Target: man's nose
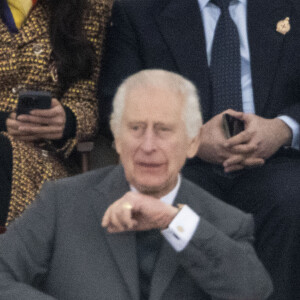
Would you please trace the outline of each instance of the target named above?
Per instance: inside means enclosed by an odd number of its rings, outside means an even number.
[[[142,138],[141,149],[146,152],[148,153],[153,151],[156,150],[157,146],[156,136],[154,131],[152,130],[154,129],[147,129]]]

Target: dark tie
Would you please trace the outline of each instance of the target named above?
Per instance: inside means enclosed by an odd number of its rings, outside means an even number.
[[[230,0],[210,0],[221,9],[221,14],[217,23],[214,36],[211,61],[210,69],[211,73],[213,96],[212,114],[213,116],[229,108],[242,112],[241,74],[241,62],[239,37],[237,28],[229,13],[229,4]]]
[[[153,229],[153,230],[137,232],[136,234],[137,246],[137,253],[139,269],[140,294],[140,299],[145,300],[149,299],[150,294],[151,282],[157,256],[159,252],[161,246],[162,236],[158,229]]]

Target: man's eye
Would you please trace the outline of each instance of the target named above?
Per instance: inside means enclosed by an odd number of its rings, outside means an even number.
[[[134,125],[136,126],[131,126],[131,130],[136,131],[137,131],[142,128],[140,127],[142,126]]]
[[[159,130],[163,132],[171,131],[170,130],[170,128],[166,127],[160,127]]]
[[[141,132],[143,130],[143,126],[138,124],[136,125],[130,125],[129,127],[132,132]]]

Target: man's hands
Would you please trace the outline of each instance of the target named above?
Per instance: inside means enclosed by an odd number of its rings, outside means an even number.
[[[51,104],[51,109],[36,109],[31,111],[29,115],[24,114],[17,117],[15,113],[11,113],[9,117],[6,121],[7,130],[9,134],[20,140],[25,141],[34,141],[42,139],[46,139],[55,140],[63,138],[63,132],[65,127],[66,119],[66,115],[65,111],[63,107],[58,100],[53,98]]]
[[[102,221],[102,226],[107,228],[108,232],[116,232],[129,231],[133,230],[138,231],[154,229],[163,229],[167,228],[178,212],[178,208],[172,206],[164,203],[156,198],[142,194],[132,192],[128,192],[121,198],[109,206],[104,215]]]
[[[229,171],[233,168],[238,167],[252,167],[260,164],[261,159],[261,164],[279,150],[280,147],[290,145],[292,138],[292,131],[283,121],[277,118],[271,119],[266,119],[253,114],[243,114],[243,120],[245,124],[245,131],[227,140],[225,147],[229,150],[239,154],[247,144],[256,150],[251,153],[249,153],[240,161],[235,161],[231,158],[229,158],[223,162],[224,169]]]
[[[282,146],[290,143],[292,136],[291,130],[284,122],[279,119],[266,119],[253,114],[245,114],[241,112],[237,112],[232,110],[227,110],[213,118],[202,126],[200,133],[200,146],[198,152],[198,156],[202,159],[211,163],[222,164],[225,172],[230,172],[240,170],[246,167],[253,167],[263,165],[265,160],[273,154]],[[245,125],[245,130],[239,134],[229,139],[225,139],[224,131],[222,125],[222,117],[223,113],[228,113],[239,119],[244,121]]]
[[[200,134],[200,146],[198,150],[198,156],[202,159],[211,163],[218,164],[223,164],[225,172],[237,171],[247,166],[261,165],[264,161],[259,158],[254,158],[250,161],[247,160],[249,156],[253,154],[257,147],[253,144],[249,144],[251,137],[251,133],[246,130],[236,136],[242,136],[243,144],[239,145],[238,151],[233,147],[231,147],[228,143],[232,138],[227,140],[225,136],[222,120],[222,114],[227,113],[243,121],[243,113],[229,109],[229,110],[217,115],[201,127]],[[228,165],[224,165],[225,161]]]
[[[217,115],[210,120],[201,127],[200,134],[200,146],[198,150],[198,156],[202,159],[208,162],[216,164],[222,164],[223,162],[234,154],[228,147],[225,147],[227,140],[225,136],[223,127],[222,122],[222,117],[223,113]],[[236,117],[242,120],[243,114],[242,112],[237,112],[232,110],[228,110],[224,112]],[[247,149],[245,151],[250,151],[254,149]]]

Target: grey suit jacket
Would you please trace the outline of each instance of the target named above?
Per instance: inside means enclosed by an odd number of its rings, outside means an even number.
[[[98,170],[82,175],[46,184],[39,197],[25,213],[10,226],[5,234],[0,237],[0,300],[43,299],[84,300],[101,299],[139,299],[139,286],[135,239],[135,232],[109,234],[101,226],[101,219],[108,205],[123,196],[129,189],[121,165]],[[165,240],[153,275],[150,299],[198,299],[264,299],[271,293],[272,285],[268,275],[257,257],[251,244],[253,240],[253,224],[252,217],[216,199],[197,186],[183,179],[176,201],[187,204],[201,216],[201,220],[191,241],[183,251],[177,254]]]

